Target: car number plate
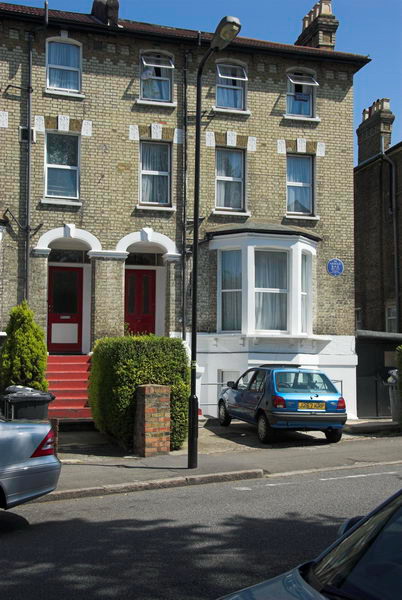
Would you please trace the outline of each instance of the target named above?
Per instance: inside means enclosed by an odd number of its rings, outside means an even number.
[[[311,410],[325,410],[325,402],[299,402],[298,404],[298,408],[302,410],[304,409]]]

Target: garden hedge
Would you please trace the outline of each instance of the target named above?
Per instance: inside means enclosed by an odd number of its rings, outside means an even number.
[[[189,388],[189,369],[187,353],[180,339],[145,335],[108,338],[101,339],[96,342],[92,356],[89,386],[89,400],[96,427],[115,438],[126,450],[131,450],[133,445],[135,410],[135,394],[137,386],[148,384],[169,385],[171,389],[171,450],[180,449],[187,434],[187,419]]]

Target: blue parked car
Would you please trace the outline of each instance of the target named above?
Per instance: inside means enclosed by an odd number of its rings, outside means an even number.
[[[335,443],[341,440],[343,426],[347,418],[345,401],[329,378],[322,371],[290,367],[281,367],[270,365],[263,365],[248,370],[236,381],[227,381],[227,387],[223,389],[218,402],[218,415],[221,426],[229,426],[232,419],[238,419],[257,425],[258,439],[265,444],[274,440],[275,432],[280,429],[309,431],[316,430],[323,431],[329,443]]]

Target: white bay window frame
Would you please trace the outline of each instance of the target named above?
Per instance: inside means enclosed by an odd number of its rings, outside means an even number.
[[[313,258],[316,254],[316,242],[298,235],[283,236],[275,234],[265,235],[243,233],[239,234],[233,234],[213,238],[209,244],[210,250],[218,250],[217,291],[217,333],[229,333],[222,329],[222,291],[221,253],[226,250],[241,250],[242,278],[242,317],[241,330],[236,333],[249,337],[275,336],[280,337],[307,337],[312,335],[312,274]],[[256,323],[255,253],[260,251],[286,252],[288,257],[287,268],[287,325],[286,330],[257,330]],[[302,290],[302,255],[306,255],[307,267],[306,290]],[[307,324],[303,327],[302,302],[302,294],[306,294],[307,307],[306,312]]]

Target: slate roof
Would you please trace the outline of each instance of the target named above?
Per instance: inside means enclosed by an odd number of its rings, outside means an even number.
[[[196,43],[200,41],[204,44],[208,43],[214,34],[207,32],[200,32],[192,30],[127,20],[119,20],[119,27],[109,27],[100,22],[97,18],[89,14],[49,9],[49,25],[60,23],[69,24],[73,28],[93,29],[97,31],[101,29],[106,33],[130,33],[139,36],[163,37],[164,39],[181,40]],[[239,36],[230,44],[240,50],[258,50],[264,52],[309,56],[317,59],[346,62],[360,68],[371,60],[367,56],[322,49],[278,43]],[[29,20],[37,22],[44,21],[44,8],[31,7],[0,2],[0,18],[6,16],[24,20]]]

